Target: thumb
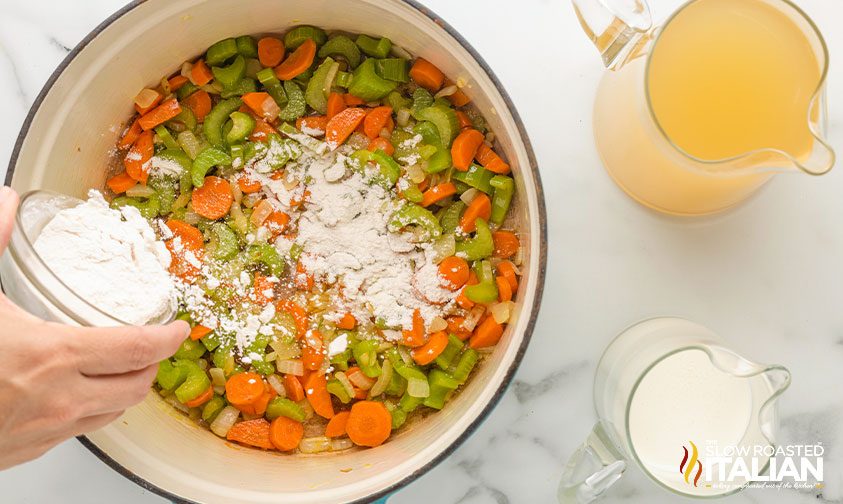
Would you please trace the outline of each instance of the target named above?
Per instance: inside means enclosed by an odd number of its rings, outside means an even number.
[[[15,216],[19,201],[17,193],[9,187],[5,186],[0,189],[0,253],[4,252],[8,244],[9,239],[15,223]]]

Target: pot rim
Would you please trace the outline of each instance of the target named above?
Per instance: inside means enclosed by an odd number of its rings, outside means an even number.
[[[531,339],[540,309],[545,283],[547,255],[547,218],[543,187],[535,155],[524,124],[509,95],[487,62],[457,30],[430,9],[416,0],[394,0],[408,5],[435,23],[462,46],[484,71],[502,98],[517,127],[519,136],[527,155],[537,197],[539,233],[538,277],[530,316],[514,359],[494,394],[484,408],[454,441],[423,466],[387,487],[371,495],[355,500],[350,504],[359,504],[376,501],[408,485],[435,467],[462,445],[487,418],[503,397],[519,367]],[[55,83],[67,67],[86,46],[117,20],[142,4],[146,0],[131,0],[130,2],[106,18],[82,39],[67,55],[50,76],[37,96],[25,118],[11,154],[4,185],[10,186],[21,150],[36,114]],[[146,490],[179,504],[201,504],[172,493],[131,472],[105,453],[86,436],[82,435],[76,438],[81,444],[110,468]]]

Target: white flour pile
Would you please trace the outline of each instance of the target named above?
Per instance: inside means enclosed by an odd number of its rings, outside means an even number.
[[[102,311],[130,324],[142,325],[172,312],[176,306],[173,282],[167,270],[171,257],[163,243],[158,240],[149,224],[134,207],[127,206],[119,210],[111,209],[99,191],[91,190],[87,201],[73,208],[62,210],[46,225],[34,244],[34,248],[50,269],[69,287],[84,299]]]

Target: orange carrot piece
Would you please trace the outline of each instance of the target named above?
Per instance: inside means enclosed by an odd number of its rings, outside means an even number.
[[[254,294],[255,302],[260,306],[266,306],[274,297],[274,284],[269,281],[267,277],[259,272],[255,272],[252,290]]]
[[[503,325],[496,323],[493,317],[489,316],[475,329],[474,334],[470,337],[469,346],[474,349],[489,347],[497,344],[501,337],[503,332]]]
[[[266,122],[263,118],[257,118],[255,127],[250,135],[250,141],[263,141],[267,139],[270,134],[277,134],[277,130]]]
[[[427,207],[457,193],[457,187],[451,182],[445,182],[432,187],[423,193],[423,197],[420,206]]]
[[[378,150],[384,151],[387,155],[391,156],[395,153],[395,149],[391,142],[387,139],[382,137],[377,137],[372,139],[368,145],[367,150],[374,152]]]
[[[297,289],[307,291],[312,291],[314,284],[314,279],[312,275],[307,272],[303,264],[299,261],[296,266],[296,272],[294,280],[294,283]]]
[[[483,142],[479,147],[475,156],[476,160],[485,168],[495,173],[502,174],[506,174],[510,172],[510,166],[493,150]]]
[[[122,149],[130,146],[134,144],[144,130],[141,127],[139,122],[140,118],[137,118],[132,124],[125,132],[118,143],[118,148]]]
[[[375,447],[381,445],[390,436],[392,420],[391,415],[383,403],[376,401],[358,401],[352,407],[346,425],[347,433],[352,442],[359,446]]]
[[[379,136],[381,131],[387,124],[387,120],[391,117],[393,109],[389,106],[378,106],[380,107],[373,108],[366,116],[364,120],[364,134],[371,139],[375,139]]]
[[[262,66],[267,67],[274,67],[281,63],[284,58],[286,50],[284,44],[280,39],[273,37],[264,37],[259,40],[257,46],[258,54],[258,58]]]
[[[329,119],[341,112],[347,107],[345,100],[342,94],[334,92],[331,92],[328,98],[327,105],[327,110],[326,114],[328,119]]]
[[[418,308],[414,310],[411,329],[402,331],[404,345],[413,348],[418,347],[424,344],[424,331],[425,333],[424,321]]]
[[[175,92],[182,87],[188,82],[188,78],[182,75],[177,75],[168,79],[168,85],[171,92]]]
[[[275,69],[276,76],[281,80],[291,80],[306,71],[313,63],[316,53],[316,43],[311,39],[307,39],[291,54],[279,65]]]
[[[106,183],[110,190],[116,194],[120,194],[125,192],[136,185],[137,181],[130,176],[126,171],[121,172],[121,173],[110,178]]]
[[[270,230],[272,240],[283,233],[286,229],[290,221],[290,216],[282,211],[273,211],[264,222],[263,226]]]
[[[310,371],[315,371],[319,369],[324,361],[325,355],[322,342],[321,334],[318,331],[314,330],[307,334],[305,340],[309,344],[303,345],[301,358],[304,366],[304,369]]]
[[[203,122],[205,117],[210,111],[212,107],[212,102],[209,93],[201,89],[191,94],[182,100],[182,104],[186,107],[191,110],[198,122]]]
[[[308,134],[312,134],[316,132],[321,132],[321,135],[325,133],[329,119],[328,116],[319,115],[315,116],[309,116],[301,117],[296,120],[296,128],[303,132],[305,127],[308,131]]]
[[[454,334],[462,341],[468,339],[471,335],[471,331],[468,331],[463,325],[465,318],[460,316],[453,316],[446,319],[447,324],[449,332]]]
[[[469,310],[474,307],[475,303],[469,299],[465,294],[465,286],[457,297],[455,301],[460,307],[464,309]],[[474,285],[478,283],[478,279],[474,271],[470,271],[469,275],[469,279],[466,283],[466,286],[470,285]]]
[[[142,116],[139,121],[140,126],[145,130],[149,130],[171,119],[177,115],[183,110],[177,99],[172,98],[165,101],[155,108]]]
[[[242,97],[244,103],[259,116],[268,121],[271,122],[275,120],[281,112],[280,108],[273,98],[267,92],[253,92],[244,94]]]
[[[345,93],[343,96],[345,103],[348,107],[354,107],[365,104],[365,101],[360,98],[349,93]]]
[[[466,233],[473,233],[476,229],[476,219],[480,218],[488,221],[491,214],[491,201],[485,193],[480,193],[468,206],[461,217],[460,224],[462,230]]]
[[[274,448],[273,444],[270,440],[270,423],[264,418],[257,419],[239,422],[233,425],[229,430],[226,437],[228,440],[255,447],[269,450]]]
[[[145,107],[141,107],[136,103],[134,104],[135,110],[139,113],[137,114],[143,115],[155,108],[163,99],[163,95],[156,90],[146,89],[143,91],[155,93],[154,99]]]
[[[473,160],[480,146],[484,141],[485,135],[472,128],[462,130],[455,139],[452,145],[451,152],[454,167],[460,171],[467,171]]]
[[[242,413],[253,415],[263,415],[266,411],[268,404],[277,394],[273,388],[267,384],[264,384],[265,392],[252,404],[241,408]]]
[[[504,302],[511,301],[513,293],[512,292],[511,286],[506,278],[502,276],[496,276],[496,283],[498,288],[499,296],[499,301]]]
[[[225,384],[226,398],[230,403],[239,409],[242,406],[252,405],[259,400],[266,390],[263,382],[261,376],[255,373],[247,372],[236,374],[230,377]]]
[[[420,365],[426,365],[431,363],[443,352],[448,343],[448,334],[444,331],[440,331],[430,335],[428,341],[422,346],[413,349],[411,352],[412,357],[415,362]]]
[[[285,374],[283,383],[287,397],[296,402],[303,400],[305,397],[304,389],[301,383],[296,376],[289,374]]]
[[[146,183],[149,174],[147,164],[154,154],[153,131],[143,131],[139,136],[127,153],[123,161],[127,174],[135,180],[142,183]]]
[[[293,316],[297,330],[297,338],[300,339],[304,337],[307,331],[309,323],[309,318],[306,311],[300,305],[289,299],[283,299],[276,304],[276,310],[285,311]]]
[[[327,383],[325,375],[319,372],[312,372],[307,378],[305,387],[305,391],[308,401],[311,405],[316,413],[326,419],[331,419],[334,415],[334,411],[331,396],[326,387]]]
[[[207,176],[202,187],[194,189],[191,198],[194,211],[201,216],[213,220],[218,219],[228,214],[233,200],[230,183],[224,179],[214,176]]]
[[[509,231],[496,231],[491,234],[494,242],[494,256],[501,258],[510,258],[516,254],[520,246],[519,240],[515,234]]]
[[[289,451],[297,448],[303,436],[304,431],[303,424],[285,416],[281,416],[274,419],[270,425],[269,434],[269,438],[272,445],[277,449],[281,451]]]
[[[338,413],[337,413],[331,418],[326,427],[325,432],[325,437],[340,437],[345,435],[347,431],[346,430],[348,419],[350,415],[350,411],[343,411]]]
[[[445,76],[435,65],[422,58],[417,58],[408,75],[419,85],[434,93],[440,90],[444,82]]]
[[[438,266],[438,271],[442,281],[442,285],[446,288],[452,291],[458,290],[464,286],[469,279],[470,273],[470,269],[467,261],[457,256],[451,256],[444,259]]]
[[[243,174],[237,178],[237,182],[238,186],[243,193],[248,194],[254,193],[260,191],[262,187],[261,183],[257,181],[251,180],[247,175]]]
[[[453,94],[446,98],[456,107],[461,107],[467,105],[471,100],[461,89],[457,89]]]
[[[350,313],[345,313],[337,323],[337,326],[339,329],[352,330],[356,327],[357,323],[356,318]]]
[[[510,285],[513,292],[516,292],[518,287],[518,281],[517,276],[515,272],[515,267],[512,262],[508,261],[501,261],[497,266],[497,270],[498,274],[506,278]]]
[[[191,328],[190,335],[191,340],[199,340],[213,331],[213,329],[202,325],[197,324],[197,325]]]
[[[190,80],[197,86],[203,86],[209,83],[213,78],[213,74],[210,69],[204,61],[205,60],[199,59],[193,66],[191,70]]]
[[[204,247],[204,239],[200,230],[190,224],[174,219],[167,219],[166,225],[174,235],[173,239],[165,240],[165,245],[170,253],[172,258],[169,271],[180,278],[189,280],[196,277],[200,269],[194,262],[201,260]],[[192,256],[195,260],[189,260],[188,254]]]
[[[366,116],[366,111],[361,108],[347,108],[329,120],[326,126],[326,140],[331,148],[335,149],[340,146],[363,121]]]
[[[472,128],[473,124],[471,120],[466,113],[460,110],[457,110],[456,113],[458,120],[460,129]]]
[[[187,407],[191,408],[200,406],[204,404],[213,398],[214,392],[213,387],[214,386],[210,385],[207,390],[195,398],[184,403]]]

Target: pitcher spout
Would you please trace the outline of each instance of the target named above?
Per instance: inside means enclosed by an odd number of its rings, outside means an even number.
[[[605,67],[614,70],[621,68],[626,62],[645,53],[646,43],[649,40],[652,26],[652,20],[649,7],[645,0],[572,0],[579,21],[586,34],[599,51]]]

